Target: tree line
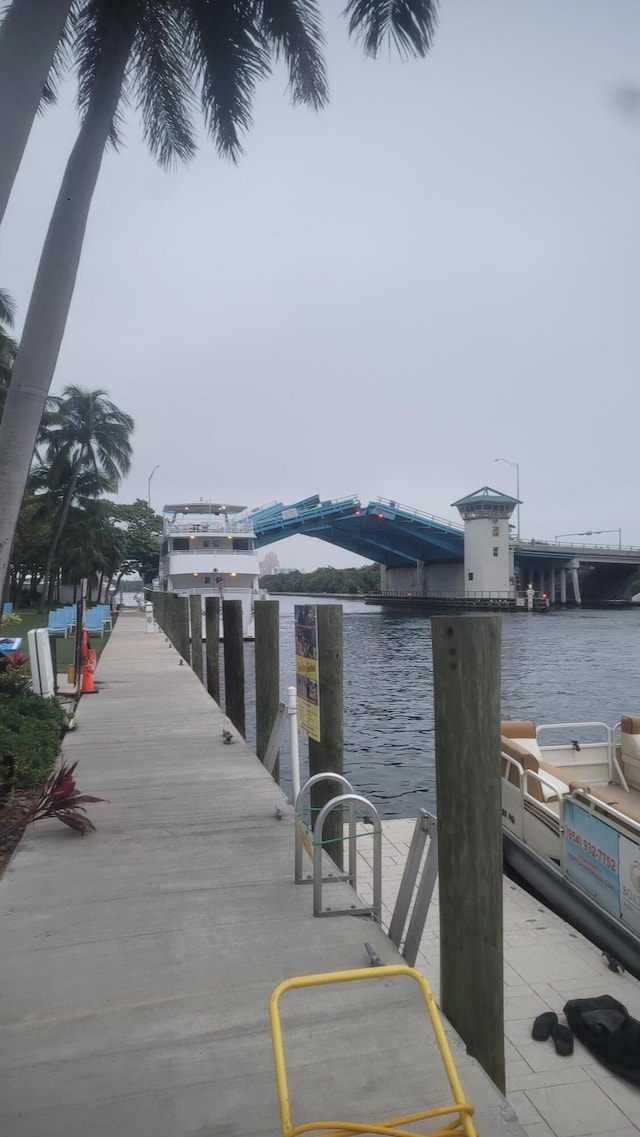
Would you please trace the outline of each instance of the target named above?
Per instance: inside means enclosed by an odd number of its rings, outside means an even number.
[[[252,0],[215,4],[207,0],[14,0],[6,7],[0,30],[0,223],[3,217],[37,111],[54,104],[60,83],[71,71],[76,79],[80,127],[69,157],[47,232],[19,344],[14,345],[10,334],[14,311],[0,292],[0,382],[4,404],[0,424],[0,597],[10,568],[19,517],[75,286],[89,212],[106,146],[121,145],[121,121],[128,105],[139,109],[143,137],[152,155],[164,169],[191,159],[197,148],[199,108],[207,134],[221,156],[237,161],[242,152],[242,138],[252,124],[252,107],[257,84],[269,76],[277,58],[285,62],[292,101],[320,111],[329,101],[320,0]],[[394,43],[402,56],[425,56],[435,31],[437,0],[347,0],[344,12],[349,36],[359,40],[366,54],[375,58],[387,43]]]
[[[271,593],[321,594],[340,595],[363,595],[380,592],[380,565],[372,564],[357,568],[336,569],[330,566],[319,568],[310,572],[303,572],[296,570],[266,575],[260,579],[260,587]]]

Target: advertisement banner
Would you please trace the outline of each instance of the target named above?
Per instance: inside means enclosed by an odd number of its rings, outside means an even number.
[[[576,802],[565,798],[564,809],[564,845],[566,874],[599,902],[601,906],[614,915],[620,916],[619,843],[619,835],[617,831]]]
[[[620,900],[622,917],[626,925],[637,933],[640,933],[640,849],[637,844],[620,834]]]
[[[319,685],[316,605],[295,605],[295,640],[298,726],[314,741],[320,742]]]

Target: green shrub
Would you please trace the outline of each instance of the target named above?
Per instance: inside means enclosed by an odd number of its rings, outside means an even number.
[[[8,673],[0,677],[0,797],[4,796],[13,789],[27,789],[37,786],[49,775],[55,763],[67,722],[66,715],[55,699],[46,699],[22,688],[14,681],[7,683],[7,678],[15,679],[15,674]]]

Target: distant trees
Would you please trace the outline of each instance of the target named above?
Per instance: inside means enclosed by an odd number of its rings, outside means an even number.
[[[380,565],[372,564],[358,568],[336,569],[330,566],[305,573],[298,570],[266,575],[261,578],[260,585],[270,593],[322,594],[335,595],[361,595],[378,592],[380,588]]]

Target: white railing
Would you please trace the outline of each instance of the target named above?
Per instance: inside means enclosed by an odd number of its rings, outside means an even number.
[[[221,556],[258,556],[258,551],[254,549],[236,549],[230,546],[222,545],[216,548],[211,547],[197,546],[195,542],[185,549],[171,549],[162,556],[173,557],[177,557],[196,554],[200,555]]]
[[[189,521],[165,521],[163,532],[165,536],[187,533],[199,533],[203,534],[210,533],[220,535],[241,535],[254,536],[254,530],[252,524],[248,522],[233,523],[230,519],[216,519],[212,518],[211,521],[203,520],[197,522]]]

